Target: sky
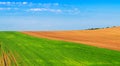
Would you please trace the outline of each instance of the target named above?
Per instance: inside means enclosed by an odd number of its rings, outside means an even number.
[[[92,28],[99,28],[111,26],[120,26],[120,0],[18,0],[0,0],[0,31],[25,31],[23,30],[32,31],[38,31],[55,30],[78,30]]]

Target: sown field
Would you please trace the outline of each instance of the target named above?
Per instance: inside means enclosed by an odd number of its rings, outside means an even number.
[[[69,42],[54,40],[45,39],[41,38],[38,38],[23,34],[19,32],[0,32],[0,66],[120,66],[120,52],[118,51],[111,50],[105,49],[89,46],[82,44],[80,44]]]
[[[119,50],[120,52],[120,27],[116,27],[112,28],[101,29],[95,30],[80,30],[66,31],[43,31],[39,32],[41,31],[36,32],[38,31],[34,32],[36,31],[23,32],[23,33],[28,34],[33,36],[46,38],[53,39],[68,41],[80,43],[84,43],[85,44],[99,47],[111,49],[115,50]]]

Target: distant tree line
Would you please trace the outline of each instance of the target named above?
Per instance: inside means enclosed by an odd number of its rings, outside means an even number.
[[[99,28],[90,28],[85,30],[92,30],[103,29],[107,28],[118,27],[116,26],[111,26],[113,27],[109,27]]]

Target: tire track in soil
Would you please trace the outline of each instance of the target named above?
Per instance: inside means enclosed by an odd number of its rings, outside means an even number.
[[[1,54],[0,61],[0,66],[10,66],[15,65],[13,66],[18,66],[17,63],[16,59],[13,54],[9,49],[8,52],[5,52],[2,48],[0,43],[0,50]],[[8,49],[8,48],[7,47],[7,49]]]

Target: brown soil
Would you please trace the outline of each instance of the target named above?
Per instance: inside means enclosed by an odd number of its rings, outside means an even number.
[[[3,52],[5,51],[0,48],[1,55],[0,56],[0,66],[14,66],[12,65],[17,66],[18,66],[16,60],[16,59],[13,54],[9,51],[7,52]]]
[[[80,30],[66,31],[27,31],[23,32],[23,33],[37,37],[39,37],[53,39],[68,41],[74,42],[81,43],[94,46],[105,48],[116,50],[120,50],[120,27],[115,27],[113,28],[100,29],[96,30]]]

